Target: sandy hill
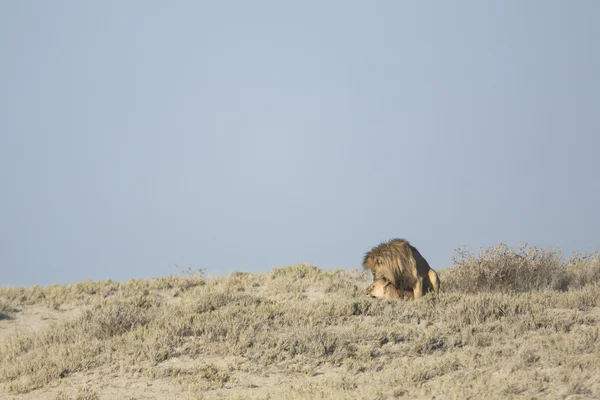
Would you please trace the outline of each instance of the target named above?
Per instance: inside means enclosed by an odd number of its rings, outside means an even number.
[[[322,398],[367,399],[409,398],[414,399],[499,399],[522,398],[581,399],[600,398],[600,258],[598,254],[574,256],[564,262],[558,252],[528,248],[513,250],[501,245],[473,255],[460,250],[452,268],[441,270],[442,290],[438,298],[431,295],[415,301],[379,301],[363,295],[371,277],[359,270],[327,271],[305,264],[275,269],[265,274],[236,273],[208,280],[201,273],[144,280],[85,282],[69,285],[0,288],[0,399],[196,399],[229,398],[313,399]]]

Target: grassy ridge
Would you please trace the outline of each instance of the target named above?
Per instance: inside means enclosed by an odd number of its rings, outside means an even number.
[[[33,305],[60,310],[66,303],[83,308],[78,317],[51,325],[38,332],[10,336],[0,343],[0,390],[15,397],[66,399],[115,398],[106,394],[106,382],[94,382],[73,392],[72,383],[79,375],[100,372],[134,382],[143,379],[169,384],[173,398],[365,398],[385,398],[407,396],[414,398],[466,398],[470,396],[492,398],[564,398],[569,395],[600,396],[600,287],[600,259],[597,254],[575,256],[563,262],[559,252],[525,247],[513,250],[503,245],[474,254],[459,249],[452,268],[440,271],[443,292],[436,298],[429,296],[414,302],[380,302],[362,294],[371,277],[357,270],[326,271],[310,265],[296,265],[261,274],[237,273],[208,281],[200,275],[122,282],[83,282],[78,285],[0,289],[0,313],[18,318],[17,309]],[[123,398],[146,398],[140,394],[124,393]]]

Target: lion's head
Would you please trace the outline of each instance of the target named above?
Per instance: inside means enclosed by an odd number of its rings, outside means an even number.
[[[385,300],[402,299],[414,299],[414,294],[412,291],[402,290],[395,287],[392,283],[387,280],[383,278],[379,278],[374,280],[372,284],[366,289],[365,294],[374,298],[377,298]]]

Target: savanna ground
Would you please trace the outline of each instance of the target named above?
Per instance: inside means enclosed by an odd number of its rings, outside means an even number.
[[[445,399],[498,399],[521,398],[583,399],[600,398],[600,256],[596,253],[563,258],[560,252],[523,246],[515,250],[503,245],[472,254],[458,248],[452,267],[439,271],[443,289],[437,298],[431,295],[418,300],[385,302],[366,297],[363,292],[372,278],[360,270],[327,271],[305,264],[275,269],[265,274],[236,273],[208,280],[200,272],[147,280],[85,282],[69,285],[0,288],[0,399],[197,399],[230,398],[312,399],[321,398],[368,399],[402,398]]]

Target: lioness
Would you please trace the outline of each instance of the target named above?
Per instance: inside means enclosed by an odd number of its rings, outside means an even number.
[[[414,299],[414,293],[411,291],[402,290],[395,287],[390,282],[383,278],[376,279],[366,290],[365,294],[372,297],[381,299],[385,300],[404,299]]]

